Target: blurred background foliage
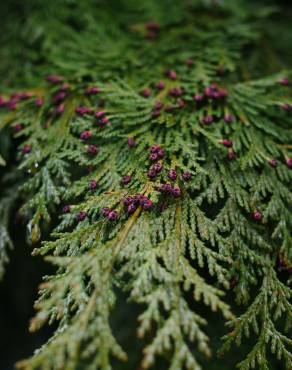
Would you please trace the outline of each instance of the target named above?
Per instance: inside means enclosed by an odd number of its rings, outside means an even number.
[[[191,0],[180,2],[175,2],[171,0],[156,1],[150,0],[138,2],[134,0],[51,0],[47,2],[40,0],[1,0],[0,5],[0,20],[1,24],[0,41],[0,68],[1,80],[0,93],[6,88],[10,88],[22,86],[34,86],[47,72],[61,68],[63,72],[69,74],[73,71],[77,74],[84,73],[84,63],[86,59],[88,71],[94,72],[94,66],[104,58],[106,52],[114,64],[114,56],[120,55],[118,48],[125,50],[125,56],[131,58],[132,49],[127,49],[129,45],[128,34],[123,31],[137,24],[141,24],[152,19],[162,24],[176,24],[186,21],[190,12],[198,3],[207,6],[212,6],[212,0]],[[262,75],[265,69],[267,73],[289,65],[292,60],[292,51],[289,47],[292,42],[292,32],[287,32],[291,27],[291,18],[292,6],[290,0],[255,0],[251,1],[243,0],[218,0],[237,13],[240,18],[252,21],[254,15],[258,20],[262,17],[266,23],[265,32],[261,33],[260,48],[257,53],[253,50],[253,58],[248,62],[253,63],[253,71],[259,70]],[[216,29],[216,21],[203,17],[197,21]],[[106,39],[107,50],[95,49],[100,39]],[[267,12],[271,13],[267,23],[266,16]],[[109,41],[113,47],[108,49]],[[122,70],[122,64],[116,61]]]
[[[162,24],[166,22],[175,24],[185,20],[193,4],[201,3],[205,6],[212,6],[212,1],[185,0],[186,8],[173,0],[153,1],[119,0],[0,0],[0,95],[15,88],[38,86],[48,73],[61,71],[63,75],[82,75],[100,73],[106,79],[108,72],[122,75],[129,59],[134,58],[135,47],[122,31],[134,25],[154,19]],[[17,204],[11,215],[11,233],[15,247],[10,253],[11,262],[0,285],[0,370],[11,370],[16,361],[27,356],[47,339],[52,330],[46,329],[32,335],[28,333],[28,322],[33,314],[33,303],[36,298],[37,287],[43,274],[50,273],[52,268],[39,259],[30,257],[30,247],[24,244],[25,236],[25,227],[17,216]],[[262,4],[263,20],[267,24],[254,51],[246,50],[246,63],[255,76],[269,73],[291,67],[292,57],[292,3],[288,0],[224,0],[228,5],[237,11],[239,17],[252,19],[254,8],[259,12]],[[124,310],[136,312],[138,307],[126,305],[122,295],[120,309],[113,318],[113,325],[118,337],[125,345],[126,351],[132,354],[132,365],[135,361],[135,346],[140,345],[133,342],[136,322],[130,321],[128,326],[121,331],[119,325]],[[232,370],[240,357],[235,348],[226,358],[210,362],[206,367],[210,370]],[[216,340],[219,348],[219,339],[224,332],[223,324],[217,320],[217,315],[210,315],[211,322],[209,335]],[[0,153],[7,159],[14,148],[5,134],[0,137]],[[100,51],[100,45],[96,42],[99,38],[107,39],[107,45],[112,44],[112,48]],[[11,162],[6,170],[0,167],[0,175],[2,180],[15,164]],[[216,28],[216,23],[203,17],[198,22],[210,22],[210,27]],[[117,55],[121,54],[124,49],[125,61],[116,60]],[[111,59],[111,71],[107,67],[107,62]],[[124,369],[134,369],[130,363]],[[267,12],[271,13],[268,19],[264,18]],[[1,196],[4,190],[0,183]],[[257,13],[257,22],[261,15]]]

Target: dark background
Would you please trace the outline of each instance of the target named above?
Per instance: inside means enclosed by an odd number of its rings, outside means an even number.
[[[33,314],[33,303],[37,297],[37,288],[41,280],[43,275],[50,272],[51,266],[45,263],[39,258],[31,257],[31,247],[25,244],[25,232],[22,226],[14,224],[12,235],[14,235],[14,249],[10,254],[10,262],[8,266],[3,280],[0,284],[0,334],[0,370],[10,370],[14,368],[14,363],[19,360],[32,354],[33,350],[40,347],[52,331],[47,328],[33,334],[28,332],[29,321]]]

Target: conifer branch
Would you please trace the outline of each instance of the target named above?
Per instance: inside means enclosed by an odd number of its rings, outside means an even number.
[[[38,86],[0,97],[0,131],[17,149],[10,154],[1,148],[0,162],[4,191],[0,198],[0,278],[7,262],[7,250],[12,244],[8,231],[11,227],[11,214],[16,204],[20,204],[20,213],[26,224],[34,255],[40,254],[56,267],[56,272],[45,279],[40,289],[31,330],[55,323],[57,328],[53,336],[29,358],[17,365],[24,370],[111,370],[118,360],[131,362],[117,336],[111,320],[120,308],[119,295],[125,295],[137,308],[137,335],[146,343],[141,355],[141,365],[144,369],[160,367],[172,370],[203,370],[209,367],[210,358],[214,361],[214,340],[208,321],[211,315],[223,317],[230,331],[223,339],[222,353],[252,337],[252,347],[236,366],[241,370],[272,369],[270,354],[288,370],[292,367],[290,331],[291,327],[291,284],[292,233],[292,153],[291,148],[292,74],[290,70],[280,71],[276,58],[266,59],[266,69],[261,61],[273,51],[262,47],[274,9],[259,2],[198,0],[175,2],[149,0],[145,2],[121,2],[118,15],[113,1],[102,2],[97,11],[90,1],[85,0],[70,6],[65,2],[52,1],[52,5],[35,4],[32,28],[38,18],[43,20],[48,50],[43,46],[38,50],[44,61],[29,84]],[[20,72],[15,68],[7,77],[7,83]],[[236,316],[235,301],[245,312]],[[71,18],[81,21],[73,27],[66,21]],[[29,72],[24,68],[22,83]],[[48,23],[47,11],[54,26]],[[32,30],[26,21],[28,35]],[[45,83],[42,78],[48,72]]]

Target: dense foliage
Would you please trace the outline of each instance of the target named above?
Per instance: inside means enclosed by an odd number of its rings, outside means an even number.
[[[212,363],[218,363],[216,337],[207,323],[214,317],[228,324],[218,353],[228,358],[231,347],[235,344],[241,349],[237,367],[242,370],[292,369],[291,338],[291,303],[292,211],[292,132],[291,128],[292,98],[291,47],[288,29],[291,17],[267,2],[255,1],[128,1],[49,1],[32,0],[21,3],[14,1],[1,3],[3,24],[0,70],[5,73],[0,101],[1,156],[0,239],[0,274],[3,275],[9,249],[12,245],[8,230],[12,213],[16,206],[27,225],[28,242],[35,245],[33,254],[42,255],[56,267],[55,274],[44,278],[36,305],[37,313],[31,324],[32,331],[48,323],[57,325],[55,334],[30,358],[19,363],[19,368],[28,370],[137,368],[139,363],[144,369],[211,369]],[[137,334],[144,344],[125,353],[123,339],[118,340],[110,319],[119,310],[121,295],[130,302],[119,319],[121,331],[135,322]],[[125,361],[130,357],[128,366],[115,361]]]

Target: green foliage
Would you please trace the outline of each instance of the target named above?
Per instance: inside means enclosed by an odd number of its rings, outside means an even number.
[[[8,231],[10,218],[10,214],[16,198],[17,194],[17,188],[13,188],[8,190],[3,194],[1,194],[0,209],[0,267],[0,277],[1,280],[4,274],[4,270],[5,265],[8,261],[8,256],[7,249],[12,247],[12,242]]]
[[[28,2],[27,11],[33,13],[24,21],[26,34],[45,39],[39,45],[25,46],[29,68],[35,64],[33,77],[26,71],[18,81],[17,67],[6,77],[8,86],[22,82],[33,96],[18,102],[16,110],[1,109],[0,128],[10,130],[18,124],[22,125],[13,138],[20,150],[12,155],[19,163],[17,171],[13,166],[3,170],[8,177],[0,203],[0,276],[7,259],[9,216],[16,201],[22,201],[20,213],[27,221],[28,239],[32,244],[41,241],[45,231],[50,230],[49,237],[35,248],[32,253],[41,255],[56,266],[56,273],[44,278],[36,305],[37,313],[31,324],[32,331],[53,322],[57,327],[55,333],[32,357],[19,363],[19,367],[27,370],[74,369],[112,369],[113,357],[124,362],[128,357],[112,329],[110,318],[118,307],[118,295],[122,292],[139,307],[137,333],[145,345],[141,359],[142,368],[158,368],[199,370],[207,369],[216,349],[208,332],[208,321],[213,311],[218,319],[227,321],[230,332],[223,337],[222,354],[234,344],[241,346],[246,337],[251,344],[249,353],[242,352],[238,369],[273,369],[274,356],[278,365],[291,370],[291,290],[287,276],[291,268],[292,193],[291,189],[292,171],[285,161],[292,156],[291,113],[281,107],[292,102],[291,86],[284,86],[279,82],[283,77],[292,78],[292,72],[278,68],[280,63],[265,29],[272,21],[275,9],[260,2],[234,1],[119,1],[72,1],[44,4],[38,1]],[[69,85],[62,114],[57,114],[53,102],[60,86],[42,82],[42,75],[53,71],[60,72]],[[157,142],[165,150],[162,174],[151,181],[147,174],[150,166],[149,147]],[[140,205],[132,215],[126,212],[122,199],[138,193],[147,196],[155,205],[147,212]],[[192,96],[203,91],[215,82],[219,91],[228,91],[227,97],[196,104]],[[181,196],[176,198],[159,192],[160,186],[171,181],[166,176],[170,169],[177,170],[177,180],[171,183],[181,189]],[[92,114],[78,115],[74,109],[79,106],[89,107],[92,111],[104,110],[109,123],[101,129]],[[105,206],[119,212],[119,219],[113,223],[100,215]],[[171,113],[162,109],[158,118],[152,115],[156,101],[174,105]],[[179,99],[169,96],[168,90],[182,87],[185,106],[179,108]],[[144,23],[150,20],[159,22],[160,29],[149,35]],[[13,47],[24,41],[14,37],[5,60],[11,62]],[[99,95],[84,95],[87,86],[99,86]],[[80,139],[80,134],[89,129],[94,135],[87,143]],[[99,154],[88,154],[88,143],[99,146]],[[240,310],[239,314],[232,299],[226,299],[226,292],[232,291]],[[169,68],[176,71],[177,79],[166,78],[165,73]],[[163,78],[166,87],[159,92],[154,86]],[[210,125],[201,124],[208,114],[216,121]],[[121,177],[131,175],[130,185],[121,185]],[[140,94],[146,86],[152,89],[149,98]],[[226,137],[233,142],[232,149],[221,144]],[[192,174],[191,181],[182,181],[185,170]],[[130,148],[127,144],[128,137],[134,137],[136,145]],[[44,99],[44,105],[36,107],[35,96]],[[70,213],[60,214],[63,205],[70,205]],[[3,154],[0,164],[14,162]],[[97,183],[96,189],[90,189],[88,184],[93,178]],[[32,50],[38,51],[39,61],[29,55]],[[257,221],[252,216],[258,210],[263,218]],[[85,212],[85,219],[78,223],[79,212]],[[223,118],[228,114],[234,118],[229,124]],[[268,162],[277,158],[278,165],[274,168]],[[47,12],[51,14],[42,23],[40,17]],[[76,20],[69,22],[69,17],[77,14]],[[192,65],[185,64],[188,59],[194,60]],[[266,55],[264,67],[261,62]]]

